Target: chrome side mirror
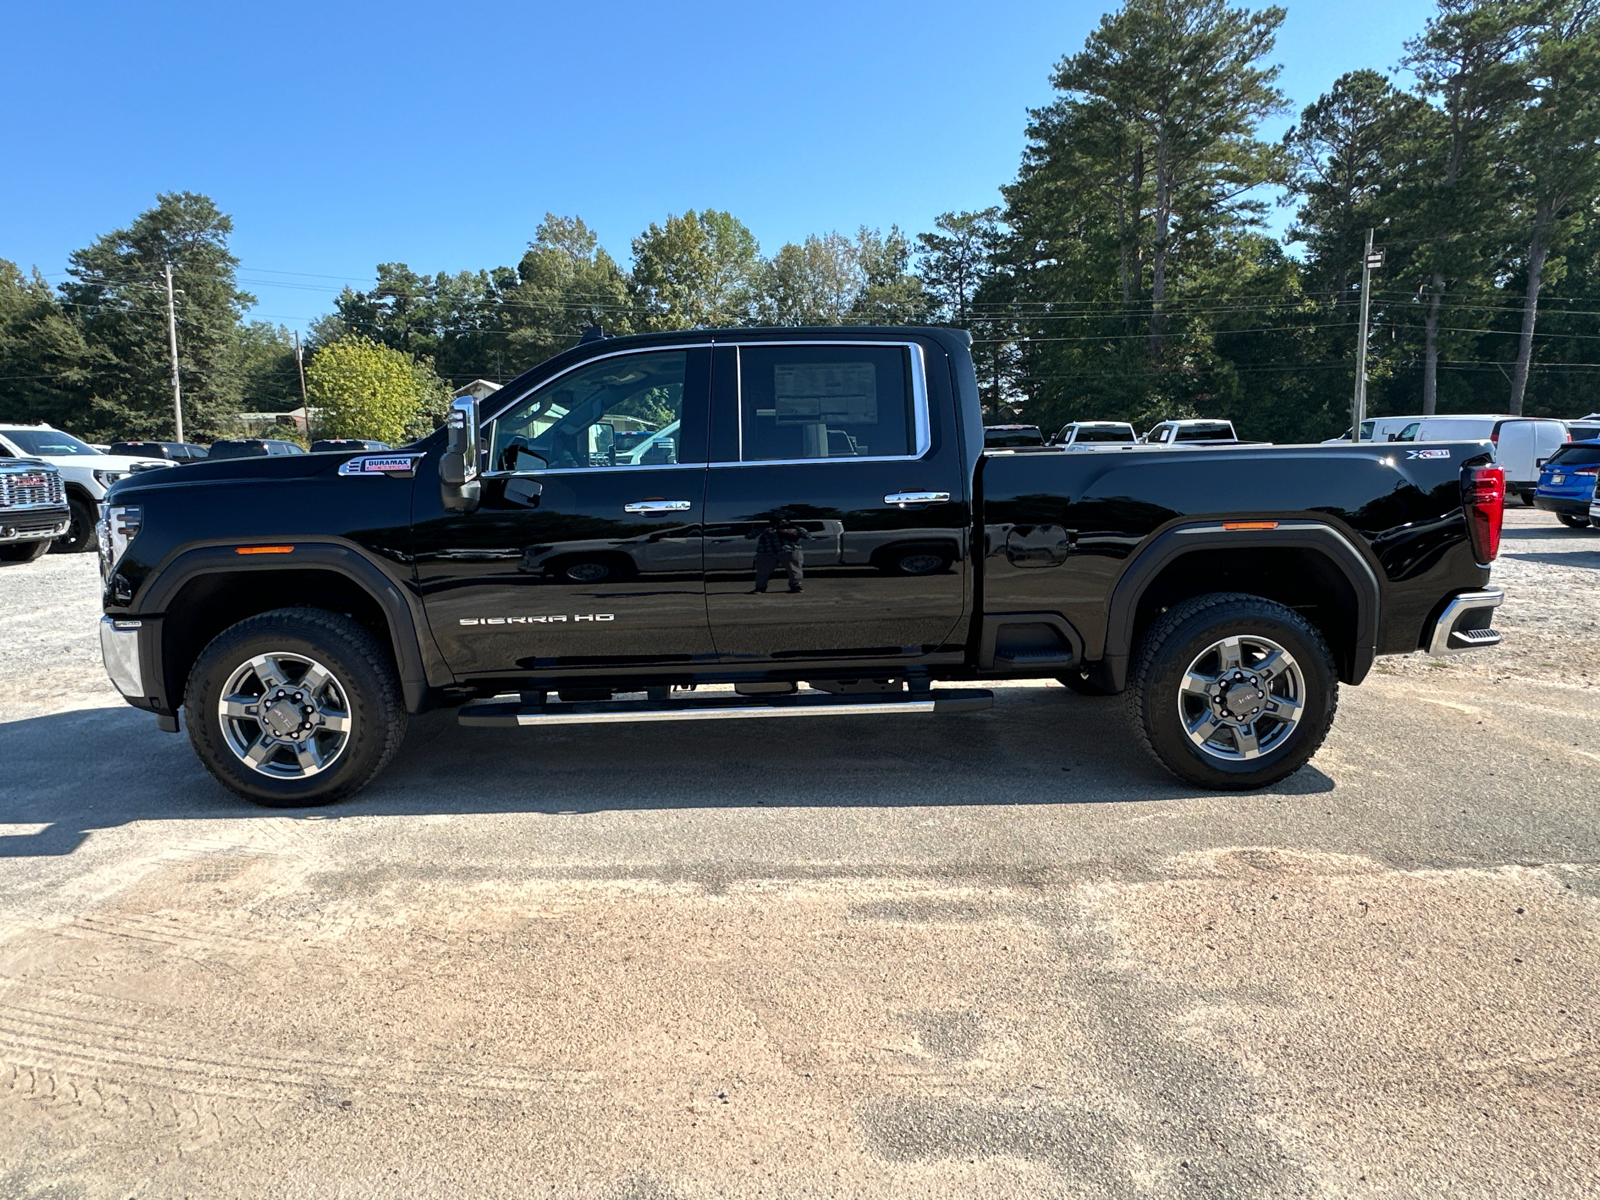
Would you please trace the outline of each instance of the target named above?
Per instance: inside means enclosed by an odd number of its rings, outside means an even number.
[[[478,507],[480,497],[479,462],[480,424],[477,398],[470,396],[455,398],[449,415],[446,447],[440,461],[441,497],[444,507],[453,511],[472,512]]]

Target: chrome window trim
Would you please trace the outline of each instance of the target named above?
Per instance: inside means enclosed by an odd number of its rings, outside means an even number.
[[[697,469],[766,465],[796,465],[856,462],[912,462],[924,458],[931,449],[931,428],[924,348],[917,342],[843,338],[820,339],[777,339],[753,341],[707,341],[625,349],[584,359],[531,387],[485,418],[480,418],[480,425],[486,429],[522,401],[570,373],[609,358],[656,353],[669,353],[728,346],[735,348],[739,461],[733,461],[565,468],[553,468],[536,472],[483,471],[479,478],[541,477],[558,474],[585,474],[603,471]],[[736,352],[743,347],[802,346],[882,346],[910,350],[914,428],[917,449],[915,454],[902,455],[778,460],[769,459],[743,460],[743,439],[742,356]]]
[[[640,471],[705,470],[709,464],[703,462],[690,463],[654,464],[630,464],[596,467],[552,468],[536,471],[486,471],[479,474],[480,479],[541,478],[551,475],[578,474],[589,475],[603,472]]]

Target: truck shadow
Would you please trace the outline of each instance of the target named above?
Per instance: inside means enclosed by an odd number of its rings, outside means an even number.
[[[1502,557],[1561,567],[1600,569],[1600,550],[1577,550],[1573,551],[1546,553],[1502,553]]]
[[[185,737],[160,734],[149,715],[118,707],[78,710],[0,724],[0,762],[5,763],[5,787],[0,792],[0,857],[71,855],[92,832],[143,820],[208,821],[325,814],[329,817],[510,813],[560,815],[618,811],[733,809],[764,807],[870,808],[1109,804],[1216,796],[1175,782],[1139,749],[1117,698],[1087,699],[1057,687],[1001,688],[993,710],[978,714],[583,726],[544,731],[461,728],[452,710],[413,718],[405,746],[383,774],[358,797],[323,809],[266,810],[232,796],[204,772]],[[1221,799],[1246,806],[1261,796],[1306,795],[1334,790],[1335,782],[1312,765],[1272,788]]]

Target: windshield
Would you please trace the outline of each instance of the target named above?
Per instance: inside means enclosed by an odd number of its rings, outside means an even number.
[[[1590,446],[1568,445],[1556,451],[1547,461],[1546,465],[1551,467],[1559,466],[1569,468],[1600,463],[1600,446]]]
[[[55,430],[29,430],[11,429],[3,431],[3,436],[18,446],[24,454],[44,456],[97,455],[100,451],[72,436]]]

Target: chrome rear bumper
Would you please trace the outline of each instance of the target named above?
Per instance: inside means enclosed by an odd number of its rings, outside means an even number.
[[[1492,613],[1504,600],[1504,589],[1489,588],[1481,591],[1463,593],[1453,598],[1445,608],[1435,624],[1427,648],[1428,654],[1441,655],[1498,645],[1503,635],[1489,626]]]

